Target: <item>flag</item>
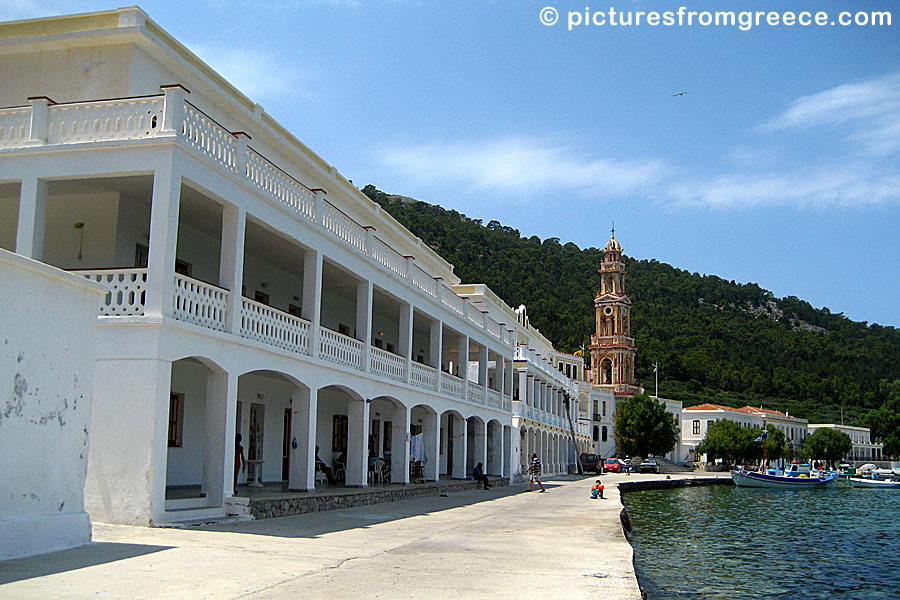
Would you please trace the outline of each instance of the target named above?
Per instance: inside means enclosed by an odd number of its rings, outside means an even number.
[[[576,356],[582,357],[583,355],[583,351],[579,349],[574,352],[573,355]]]
[[[767,431],[763,431],[759,437],[754,440],[756,442],[760,442],[764,441],[767,437]]]
[[[658,373],[658,364],[654,364],[654,373]]]

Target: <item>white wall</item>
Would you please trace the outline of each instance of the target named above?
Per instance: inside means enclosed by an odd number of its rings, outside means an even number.
[[[77,277],[0,249],[0,322],[3,328],[0,355],[0,378],[9,386],[4,409],[0,414],[0,453],[6,460],[3,476],[3,492],[0,497],[0,560],[61,549],[90,542],[90,521],[84,509],[84,485],[87,466],[98,302],[100,288]]]

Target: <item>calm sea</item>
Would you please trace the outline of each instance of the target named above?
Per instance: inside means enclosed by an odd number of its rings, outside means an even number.
[[[900,491],[853,489],[842,482],[834,489],[801,491],[760,489],[717,486],[626,493],[623,497],[634,529],[628,536],[635,550],[635,568],[639,582],[650,600],[776,598],[796,600],[826,598],[834,600],[900,599]]]

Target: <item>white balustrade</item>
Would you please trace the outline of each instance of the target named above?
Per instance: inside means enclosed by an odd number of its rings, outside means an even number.
[[[136,268],[134,269],[98,270],[79,270],[73,272],[90,280],[101,284],[107,287],[109,291],[106,296],[101,297],[99,311],[100,316],[143,316],[146,298],[147,268]]]
[[[410,382],[417,387],[429,390],[435,390],[437,382],[437,369],[429,366],[413,362],[411,366]]]
[[[366,252],[366,233],[365,228],[360,225],[341,211],[329,203],[325,202],[322,218],[322,225],[329,233],[346,244],[365,254]]]
[[[375,261],[399,276],[405,278],[407,271],[407,259],[380,239],[375,237],[372,251],[372,255]]]
[[[135,139],[153,137],[161,132],[164,104],[162,96],[155,96],[112,100],[50,105],[47,137],[48,144],[75,143],[112,140]]]
[[[375,375],[379,375],[400,382],[405,382],[405,370],[406,359],[403,357],[373,346],[370,349],[370,372]]]
[[[222,331],[225,329],[225,317],[228,299],[230,294],[227,290],[175,273],[175,294],[173,300],[173,316],[177,319],[211,329]]]
[[[463,398],[464,380],[448,373],[442,373],[440,380],[441,382],[441,392],[454,397]]]
[[[24,145],[29,138],[30,131],[31,107],[16,107],[14,108],[0,109],[0,148],[5,148],[18,147]]]
[[[437,281],[433,278],[419,266],[414,264],[411,275],[411,280],[414,286],[433,298],[437,298]]]
[[[502,340],[502,333],[503,331],[499,323],[498,323],[489,317],[486,320],[488,333],[497,338]]]
[[[305,355],[309,354],[309,334],[310,322],[247,298],[242,297],[240,335],[245,338],[261,342],[296,353]]]
[[[331,330],[324,327],[320,327],[320,349],[319,356],[324,360],[344,366],[359,370],[362,368],[362,356],[363,342]]]
[[[471,402],[484,405],[485,403],[485,388],[481,386],[470,381],[468,386],[468,390],[467,399]]]
[[[448,287],[442,284],[443,288],[441,295],[441,301],[448,307],[459,315],[463,315],[465,311],[465,301]]]
[[[315,217],[315,197],[313,193],[292,177],[251,148],[248,148],[247,165],[247,171],[246,175],[252,185],[264,192],[280,203],[290,208],[305,220],[313,221]]]
[[[487,391],[487,405],[496,408],[501,408],[502,404],[502,400],[501,395],[499,391],[487,388],[486,393]]]
[[[483,328],[485,316],[480,310],[470,306],[468,313],[468,317],[470,321],[479,327]]]
[[[512,400],[507,396],[503,396],[502,406],[502,410],[509,412],[512,408]]]
[[[185,102],[181,135],[186,142],[223,168],[232,172],[236,172],[236,161],[237,141],[234,135],[200,110],[189,102]]]

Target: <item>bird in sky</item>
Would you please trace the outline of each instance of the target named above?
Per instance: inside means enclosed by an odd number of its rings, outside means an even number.
[[[683,92],[680,92],[673,94],[673,97],[682,96],[686,94],[687,92],[685,91],[681,91]]]

